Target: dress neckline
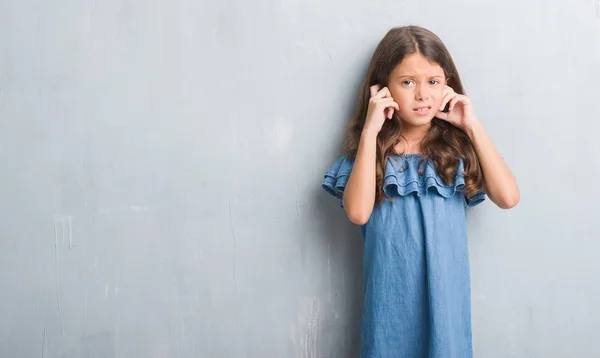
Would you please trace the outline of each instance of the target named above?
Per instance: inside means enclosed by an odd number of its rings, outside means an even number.
[[[404,154],[395,154],[394,156],[400,157],[411,158],[422,158],[424,155],[421,153],[408,153]]]

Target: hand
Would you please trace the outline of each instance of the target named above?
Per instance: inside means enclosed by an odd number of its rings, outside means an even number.
[[[466,130],[474,125],[478,120],[474,112],[473,106],[470,98],[466,96],[455,93],[451,87],[447,86],[446,87],[441,105],[436,117],[446,121],[459,128]],[[441,112],[449,101],[450,104],[448,113]]]
[[[365,124],[362,131],[372,131],[375,133],[379,133],[386,119],[391,119],[394,112],[394,110],[399,110],[399,105],[394,101],[388,88],[386,87],[381,88],[381,85],[375,85],[370,87],[371,99],[370,97]]]

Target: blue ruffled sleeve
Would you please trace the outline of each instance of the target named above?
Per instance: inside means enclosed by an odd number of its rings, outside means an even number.
[[[485,201],[486,197],[484,190],[479,190],[473,197],[469,198],[465,197],[466,206],[469,207],[473,207]]]
[[[344,156],[335,161],[327,171],[322,182],[322,188],[327,192],[340,200],[340,206],[343,206],[343,193],[353,167],[353,162],[346,156]]]
[[[415,194],[421,197],[433,192],[444,197],[449,198],[464,190],[465,183],[463,173],[463,163],[460,159],[454,182],[447,186],[440,177],[431,161],[427,161],[423,168],[423,173],[419,172],[417,164],[422,156],[418,155],[405,155],[411,164],[406,167],[398,160],[388,160],[383,186],[384,193],[391,198]],[[322,186],[325,191],[340,200],[340,206],[343,206],[343,194],[353,167],[354,162],[344,155],[334,162],[325,174]],[[466,207],[473,207],[485,201],[486,193],[482,190],[470,198],[464,197]]]

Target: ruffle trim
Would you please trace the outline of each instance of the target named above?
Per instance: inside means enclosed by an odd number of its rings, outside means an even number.
[[[386,166],[383,188],[386,195],[391,198],[408,195],[414,193],[421,197],[428,195],[434,192],[446,198],[450,198],[464,189],[465,181],[462,173],[464,169],[463,161],[459,158],[459,164],[456,171],[454,183],[450,185],[446,185],[435,169],[433,162],[429,160],[423,161],[421,154],[407,154],[402,157],[396,156],[390,156]],[[345,156],[340,158],[329,168],[324,177],[322,184],[323,189],[338,199],[342,199],[344,190],[353,167],[353,162]],[[485,200],[485,193],[481,191],[470,199],[466,199],[467,206],[474,206]],[[422,174],[418,173],[421,168]]]

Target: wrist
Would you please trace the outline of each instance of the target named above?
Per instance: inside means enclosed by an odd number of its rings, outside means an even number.
[[[368,138],[368,139],[377,137],[379,131],[376,130],[371,128],[366,127],[364,128],[363,129],[361,135],[361,139],[364,138]]]
[[[476,136],[483,130],[483,126],[481,124],[478,120],[475,120],[470,122],[469,124],[464,126],[463,129],[472,140],[475,136]]]

